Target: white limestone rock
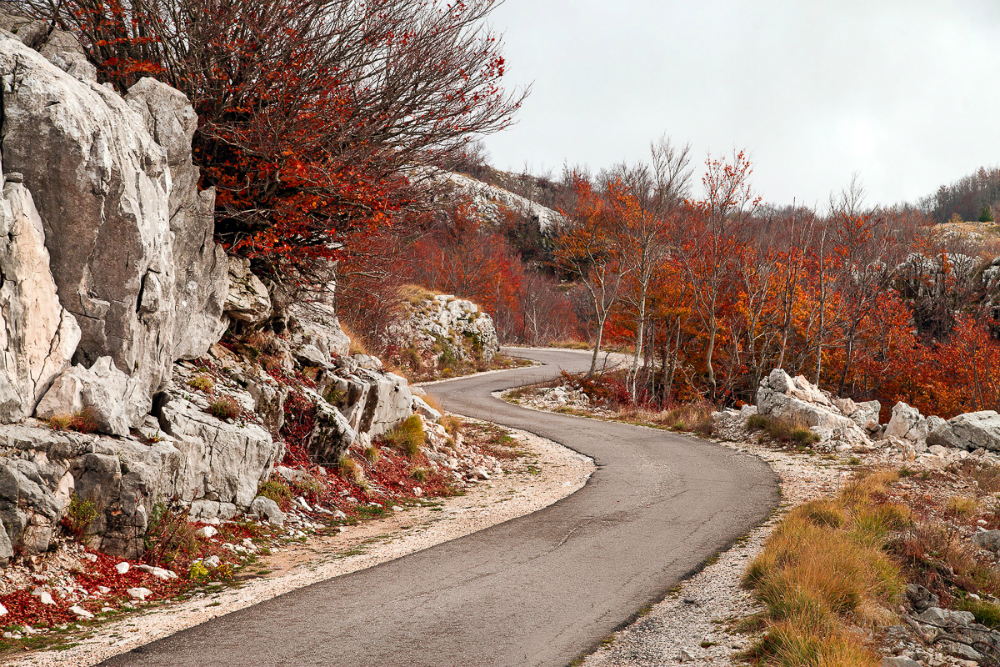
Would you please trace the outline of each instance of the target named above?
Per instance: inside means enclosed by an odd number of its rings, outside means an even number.
[[[99,430],[103,433],[121,436],[129,435],[130,429],[140,427],[153,404],[138,377],[130,377],[118,369],[111,357],[100,357],[89,369],[78,365],[68,369],[56,378],[51,387],[39,403],[35,415],[42,419],[49,419],[57,415],[70,415],[86,407],[91,410],[99,425]]]
[[[151,78],[143,78],[129,89],[126,99],[130,107],[140,114],[152,138],[166,150],[171,182],[169,201],[169,224],[173,242],[177,310],[172,339],[174,358],[192,359],[205,355],[210,346],[218,341],[229,325],[223,311],[229,291],[229,261],[222,246],[214,242],[214,219],[215,189],[198,191],[200,171],[192,162],[192,139],[197,127],[197,115],[186,96],[179,91]]]
[[[52,273],[41,219],[36,209],[30,192],[21,184],[8,183],[3,190],[3,197],[0,201],[0,274],[3,278],[0,288],[0,422],[16,422],[32,415],[36,406],[56,376],[68,367],[81,337],[81,331],[74,316],[60,303]]]
[[[4,169],[24,174],[24,185],[32,192],[43,226],[60,303],[75,316],[83,334],[73,362],[89,366],[101,357],[110,356],[121,371],[137,378],[150,396],[168,381],[173,358],[172,337],[176,309],[174,300],[175,278],[168,200],[171,187],[166,151],[152,139],[141,117],[116,93],[93,82],[80,82],[8,34],[0,34],[0,70],[9,71],[18,63],[21,83],[5,97]]]

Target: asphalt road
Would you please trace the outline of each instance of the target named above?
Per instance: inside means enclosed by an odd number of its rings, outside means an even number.
[[[780,499],[776,475],[760,460],[690,437],[655,430],[526,410],[490,398],[491,392],[557,376],[560,369],[585,370],[590,357],[574,351],[535,350],[522,352],[547,365],[467,378],[429,386],[428,390],[449,410],[530,431],[593,457],[598,467],[586,487],[540,511],[375,567],[321,582],[203,624],[105,661],[104,665],[170,666],[253,665],[388,667],[564,666],[630,620],[644,605],[662,599],[669,589],[706,559],[761,522]]]

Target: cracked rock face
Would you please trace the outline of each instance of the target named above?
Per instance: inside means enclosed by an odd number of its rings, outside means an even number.
[[[61,304],[75,316],[83,334],[73,361],[89,365],[102,356],[111,356],[116,366],[131,376],[138,376],[150,395],[163,386],[169,377],[173,357],[172,338],[175,316],[174,254],[168,213],[171,180],[166,151],[152,139],[141,116],[114,92],[93,82],[79,81],[7,33],[0,33],[0,70],[15,73],[7,94],[3,169],[23,173],[25,186],[33,193],[42,222]]]
[[[870,420],[872,414],[878,415],[879,407],[877,402],[859,404],[838,400],[841,406],[836,405],[829,395],[810,383],[802,376],[793,378],[780,369],[775,369],[760,384],[756,401],[758,413],[808,427],[824,441],[843,450],[871,446],[872,442],[859,422]],[[851,414],[845,414],[844,409],[849,410]]]
[[[30,416],[55,377],[68,366],[81,337],[80,329],[73,315],[60,304],[55,283],[49,268],[49,254],[45,246],[45,235],[31,195],[23,185],[10,183],[5,186],[0,206],[0,351],[0,423],[16,422]]]
[[[174,358],[191,359],[205,355],[210,346],[220,339],[229,324],[223,310],[229,289],[229,263],[222,246],[214,242],[215,189],[198,192],[199,170],[192,162],[192,140],[197,127],[197,116],[186,96],[181,92],[151,78],[143,78],[128,90],[126,101],[142,118],[149,133],[158,144],[166,149],[171,181],[169,200],[169,224],[173,239],[173,252],[177,309],[172,338]]]

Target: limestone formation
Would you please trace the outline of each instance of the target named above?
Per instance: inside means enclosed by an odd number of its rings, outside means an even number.
[[[406,303],[406,316],[402,323],[392,328],[391,332],[403,345],[410,344],[418,348],[452,356],[462,361],[490,363],[500,348],[497,332],[492,318],[471,301],[458,299],[453,296],[413,290]]]
[[[935,445],[971,451],[981,448],[992,451],[1000,451],[1000,415],[993,410],[961,414],[940,424],[929,433],[926,440],[929,445]]]
[[[192,139],[197,128],[197,115],[185,94],[151,78],[143,78],[129,89],[126,101],[143,118],[146,128],[155,141],[166,150],[171,182],[169,201],[169,225],[173,240],[177,311],[172,338],[174,358],[190,359],[203,356],[225,331],[228,323],[222,312],[229,290],[229,269],[227,256],[222,246],[214,242],[214,218],[215,196],[214,188],[198,192],[200,171],[192,162]]]
[[[121,436],[128,435],[131,428],[139,427],[152,406],[152,402],[137,378],[128,376],[116,367],[111,357],[101,357],[89,369],[80,365],[73,366],[57,377],[38,405],[36,415],[43,419],[50,419],[58,415],[70,415],[88,408],[96,420],[102,433]]]
[[[174,300],[175,276],[168,203],[171,184],[166,151],[152,139],[141,117],[116,93],[93,82],[80,82],[8,34],[0,34],[0,70],[14,73],[12,90],[5,95],[4,170],[22,173],[40,214],[60,301],[76,318],[83,334],[74,361],[88,365],[104,356],[111,356],[119,369],[139,379],[150,395],[168,380],[173,357],[172,338],[176,308]]]
[[[878,415],[877,401],[869,404],[840,403],[851,411],[850,415],[845,414],[831,399],[829,395],[810,383],[802,375],[793,379],[781,369],[775,369],[760,383],[756,403],[758,413],[809,428],[820,436],[821,440],[839,449],[849,450],[858,447],[866,447],[872,444],[868,435],[858,422],[863,419],[869,422],[871,414]]]
[[[225,313],[231,318],[254,326],[265,321],[271,316],[272,308],[271,300],[267,288],[259,278],[251,272],[249,260],[234,257],[229,260],[229,287],[224,306]]]
[[[56,376],[68,366],[80,340],[80,330],[73,315],[61,305],[51,273],[42,224],[31,195],[23,185],[8,183],[4,188],[0,208],[0,285],[0,413],[0,423],[16,422],[32,415],[37,404]]]

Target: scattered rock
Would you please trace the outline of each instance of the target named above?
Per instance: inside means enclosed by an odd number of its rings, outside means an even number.
[[[154,593],[151,590],[144,587],[135,587],[127,590],[128,595],[133,599],[143,601]]]
[[[210,526],[204,526],[195,531],[195,535],[200,538],[208,540],[218,534],[218,530],[214,527]]]
[[[262,518],[266,518],[269,522],[280,526],[284,524],[286,517],[277,504],[272,500],[263,496],[258,496],[252,502],[248,511],[249,514]]]
[[[78,605],[73,605],[68,610],[79,618],[84,619],[91,619],[95,616],[90,612]]]
[[[120,562],[115,567],[116,571],[120,574],[126,574],[130,569],[130,564],[127,562]]]

